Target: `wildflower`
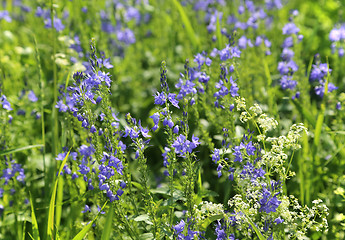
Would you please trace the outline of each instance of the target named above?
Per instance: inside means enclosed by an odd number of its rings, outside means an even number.
[[[136,42],[136,39],[134,34],[133,31],[127,28],[128,29],[121,30],[123,31],[118,31],[117,33],[117,37],[119,41],[124,43],[128,45],[133,44]]]
[[[4,19],[5,21],[10,22],[12,21],[12,18],[10,16],[8,11],[6,10],[2,11],[0,11],[0,20]]]
[[[222,225],[218,219],[217,222],[217,223],[215,231],[217,236],[217,239],[215,240],[221,240],[225,239],[223,240],[227,239],[227,234],[225,232],[225,227],[223,226]]]
[[[173,133],[178,134],[179,130],[179,126],[178,125],[174,125],[176,126],[173,128]]]
[[[236,156],[235,157],[234,161],[236,162],[237,161],[242,162],[243,158],[241,151],[241,147],[242,148],[244,147],[241,145],[239,146],[235,146],[233,149],[234,151],[232,155]]]
[[[59,32],[65,29],[65,27],[62,23],[61,19],[60,19],[56,17],[54,17],[54,28],[55,28],[57,32]],[[50,28],[52,27],[51,18],[46,18],[45,23],[45,28]]]
[[[291,23],[287,23],[283,28],[283,33],[284,35],[288,35],[297,34],[299,32],[299,28],[297,27],[296,26],[293,22],[289,22]]]
[[[81,212],[84,213],[91,212],[91,210],[89,206],[87,205],[85,205],[84,210]]]
[[[212,159],[215,163],[216,165],[217,163],[220,159],[220,155],[218,154],[220,154],[220,150],[216,148],[213,150]]]
[[[259,210],[260,212],[265,211],[266,213],[275,212],[277,208],[281,202],[277,198],[277,194],[278,196],[279,192],[272,197],[272,194],[267,188],[263,187],[262,192],[262,197],[259,202],[261,206]]]
[[[127,8],[125,15],[125,21],[128,22],[133,19],[135,19],[137,24],[140,23],[141,17],[139,10],[135,8],[130,6],[130,7]]]
[[[186,152],[190,153],[200,144],[199,139],[198,137],[192,136],[192,142],[191,142],[185,138],[187,137],[182,134],[180,134],[176,139],[172,145],[175,149],[175,152],[181,156],[181,157],[185,157]]]
[[[178,234],[182,233],[183,229],[184,231],[185,224],[184,220],[181,220],[177,225],[173,226],[173,230],[174,229],[176,234],[178,235]]]
[[[31,90],[28,95],[28,99],[32,102],[36,102],[38,99],[33,91]]]
[[[283,90],[287,89],[291,89],[291,90],[295,89],[295,88],[297,85],[297,81],[294,80],[293,81],[291,76],[283,75],[280,81],[280,84]]]
[[[195,56],[194,61],[195,62],[198,64],[198,69],[200,69],[203,64],[208,65],[206,66],[210,66],[212,62],[212,60],[211,59],[207,57],[205,52],[204,52],[201,54],[199,53]]]
[[[67,152],[62,152],[61,154],[60,152],[56,158],[56,160],[63,161],[65,158],[67,154]]]
[[[4,95],[1,95],[0,100],[0,104],[2,105],[3,109],[10,111],[14,109],[11,108],[11,105],[7,99],[8,98]]]
[[[175,99],[176,95],[177,94],[169,93],[168,95],[168,99],[171,104],[177,108],[181,108],[178,106],[179,101]]]
[[[341,103],[339,102],[337,102],[336,107],[337,110],[341,110]]]

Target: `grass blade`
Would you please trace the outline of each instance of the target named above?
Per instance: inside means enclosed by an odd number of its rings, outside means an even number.
[[[56,193],[57,191],[58,181],[63,168],[67,161],[70,151],[69,151],[63,161],[60,167],[58,172],[58,176],[56,179],[53,190],[52,195],[50,200],[49,209],[48,220],[47,231],[47,235],[50,240],[52,237],[54,226],[54,221],[55,205]]]
[[[175,0],[172,0],[172,1],[174,5],[177,9],[180,15],[182,21],[184,25],[188,36],[191,42],[195,48],[199,49],[199,41],[195,34],[192,26],[184,10],[179,1]]]
[[[80,240],[84,239],[84,238],[86,235],[88,231],[89,231],[93,224],[97,219],[100,213],[104,209],[105,205],[106,207],[107,201],[103,206],[102,208],[94,219],[85,226],[72,240]],[[102,235],[102,240],[103,238],[103,233]]]
[[[201,226],[202,231],[206,231],[207,227],[213,222],[220,219],[224,218],[224,214],[219,214],[217,215],[213,215],[203,220]]]
[[[315,128],[316,126],[316,122],[315,118],[306,108],[302,107],[300,103],[298,101],[294,100],[292,100],[292,102],[296,107],[297,109],[309,123],[310,124]]]
[[[58,229],[60,225],[62,209],[63,201],[63,192],[64,180],[65,179],[61,178],[58,184],[57,192],[56,205],[56,211],[55,220],[56,224],[55,225],[57,229]]]
[[[323,122],[324,122],[325,110],[326,108],[325,103],[328,92],[329,75],[329,69],[328,58],[327,61],[327,74],[326,81],[324,87],[324,91],[323,100],[321,104],[321,110],[318,115],[318,117],[316,123],[314,139],[314,145],[316,149],[318,146],[321,134]]]
[[[260,231],[256,226],[255,224],[250,218],[246,217],[248,221],[256,233],[259,239],[262,240],[266,240],[265,238]]]
[[[18,152],[30,149],[40,147],[44,147],[44,145],[40,144],[36,144],[38,145],[31,145],[23,147],[11,149],[5,151],[1,151],[0,153],[0,157],[1,156],[14,153],[17,152]]]
[[[113,205],[111,204],[109,209],[108,212],[104,228],[102,233],[101,240],[106,240],[110,239],[110,234],[112,230],[111,227],[112,229],[112,221],[114,212]]]
[[[32,226],[32,230],[33,236],[31,237],[35,240],[40,240],[39,231],[37,222],[34,209],[33,203],[31,195],[31,194],[30,192],[30,196],[31,212]]]
[[[223,49],[224,47],[221,31],[221,27],[219,17],[219,13],[217,13],[216,31],[218,45],[218,49]]]

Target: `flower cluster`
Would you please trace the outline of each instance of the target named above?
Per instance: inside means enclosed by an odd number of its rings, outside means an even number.
[[[44,20],[45,28],[52,28],[53,25],[57,32],[63,31],[65,28],[65,27],[62,22],[61,19],[56,16],[53,17],[53,24],[52,23],[51,14],[50,9],[45,10],[38,6],[35,14],[37,17],[45,19]]]
[[[188,153],[192,153],[193,149],[194,149],[200,144],[199,139],[198,137],[192,136],[192,141],[189,141],[184,134],[180,134],[176,139],[172,145],[172,147],[174,147],[176,154],[177,154],[182,157],[186,157],[187,152]]]
[[[6,10],[2,11],[0,11],[0,20],[4,19],[6,21],[9,23],[12,22],[12,19],[8,11]]]
[[[201,236],[201,232],[192,230],[193,225],[192,222],[188,223],[187,221],[188,226],[186,226],[186,222],[183,220],[182,219],[179,223],[174,226],[173,227],[174,231],[174,235],[178,240],[189,239],[199,239]]]
[[[4,206],[0,204],[0,218],[3,210],[7,207],[12,205],[14,201],[18,204],[22,204],[22,192],[16,192],[19,191],[23,191],[22,185],[24,187],[26,177],[22,165],[17,163],[13,160],[9,160],[6,156],[3,163],[0,166],[2,171],[0,173],[0,181],[1,185],[0,190],[0,202],[4,204]],[[5,194],[8,195],[8,194],[12,197],[5,197],[4,199]],[[23,203],[27,203],[27,199],[25,199]]]
[[[228,77],[228,74],[233,72],[234,70],[233,66],[231,65],[228,69],[225,65],[221,65],[221,70],[220,79],[217,84],[216,82],[215,88],[219,90],[213,95],[216,99],[215,103],[214,103],[217,108],[221,108],[223,109],[227,108],[220,103],[220,100],[224,98],[224,97],[229,94],[233,99],[239,95],[238,92],[239,89],[237,83],[233,80],[232,76]],[[226,106],[230,109],[232,105],[229,102],[229,106]]]
[[[326,87],[328,91],[328,93],[338,89],[334,84],[329,82],[329,76],[332,71],[329,67],[327,63],[318,63],[313,65],[312,70],[310,76],[310,81],[314,86],[315,94],[322,98],[323,98],[325,91]],[[327,87],[325,86],[327,83]]]
[[[149,18],[149,15],[145,15],[139,12],[140,3],[135,4],[130,6],[128,3],[123,3],[119,1],[114,1],[114,6],[110,7],[106,10],[102,10],[100,13],[101,17],[101,30],[109,34],[115,34],[119,43],[122,43],[126,45],[130,45],[136,43],[136,38],[133,30],[129,28],[129,24],[130,26],[133,21],[137,26],[143,22],[147,22]],[[116,13],[107,12],[110,9],[115,9]],[[113,23],[112,19],[115,15],[115,24]],[[149,3],[143,2],[145,4]]]
[[[330,31],[329,35],[329,39],[332,43],[331,46],[333,54],[335,52],[337,52],[339,57],[343,57],[345,52],[344,49],[344,45],[343,43],[345,39],[345,24],[343,24],[339,27],[335,27]]]
[[[294,46],[294,42],[297,36],[298,41],[300,41],[303,39],[303,35],[297,35],[300,30],[295,24],[292,20],[294,19],[291,17],[291,21],[284,26],[282,30],[283,31],[283,35],[287,35],[282,45],[283,49],[281,56],[282,61],[278,62],[278,70],[281,76],[280,84],[282,89],[284,90],[288,89],[293,90],[297,87],[297,81],[292,79],[294,74],[298,69],[298,66],[293,59],[294,55],[292,48]],[[293,17],[298,15],[298,11],[294,10],[292,13]]]
[[[244,135],[241,142],[229,149],[229,145],[222,141],[222,149],[214,148],[212,155],[212,160],[217,166],[218,178],[226,173],[229,180],[233,181],[238,187],[240,193],[229,200],[229,205],[233,211],[224,214],[224,218],[217,221],[215,232],[217,239],[235,239],[235,237],[252,237],[260,231],[263,236],[270,239],[275,239],[285,233],[280,231],[282,224],[286,227],[288,222],[295,224],[300,220],[296,219],[292,220],[286,214],[285,196],[282,190],[282,184],[288,177],[293,175],[289,170],[289,166],[286,160],[288,157],[286,151],[290,149],[295,150],[300,148],[298,142],[306,128],[301,124],[296,124],[292,126],[286,136],[272,137],[267,137],[267,132],[276,127],[278,123],[272,118],[268,118],[257,103],[246,111],[246,104],[244,98],[236,98],[237,110],[247,112],[245,121],[252,120],[255,122],[259,132],[262,131],[258,138],[260,142],[256,142],[252,139],[254,132],[248,131],[248,135]],[[316,221],[310,225],[319,228],[326,227],[326,223],[321,224],[322,227]],[[327,209],[321,207],[323,210],[319,212],[320,216],[327,214]],[[278,177],[278,181],[271,178],[272,174]],[[246,231],[240,231],[246,229]]]
[[[13,110],[9,101],[8,101],[6,96],[2,94],[0,98],[0,104],[1,104],[3,109],[10,111]]]
[[[109,102],[108,97],[111,82],[110,75],[102,70],[113,67],[102,53],[101,59],[97,57],[95,48],[91,46],[92,52],[89,65],[84,73],[78,72],[73,75],[74,81],[73,85],[68,87],[66,92],[60,90],[61,94],[56,105],[60,112],[69,112],[71,117],[81,124],[81,127],[87,130],[91,136],[88,141],[90,145],[81,144],[77,152],[70,152],[70,155],[73,160],[72,165],[66,164],[63,169],[65,173],[72,175],[72,180],[82,176],[87,185],[89,190],[93,190],[95,182],[101,191],[105,194],[110,201],[119,200],[119,198],[124,192],[123,190],[126,186],[123,175],[124,167],[124,152],[127,147],[120,139],[121,136],[125,137],[129,136],[133,139],[138,138],[138,129],[146,136],[149,131],[141,127],[139,122],[140,129],[134,128],[126,127],[122,134],[119,128],[119,120],[114,112],[107,106]],[[57,155],[57,160],[63,160],[67,154],[67,148],[63,152]]]

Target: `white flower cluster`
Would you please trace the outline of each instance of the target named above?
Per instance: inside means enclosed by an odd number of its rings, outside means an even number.
[[[271,130],[276,128],[278,126],[278,122],[273,118],[269,117],[265,114],[261,114],[258,118],[257,121],[259,125],[263,130],[263,133],[265,133]]]
[[[207,218],[211,216],[224,214],[224,207],[222,204],[218,204],[211,202],[206,201],[202,201],[199,205],[194,205],[195,218],[198,220],[202,220]]]
[[[242,123],[244,123],[251,119],[252,119],[257,122],[259,128],[260,127],[261,128],[264,134],[269,131],[276,128],[278,126],[278,122],[273,118],[272,117],[268,117],[267,114],[263,113],[263,112],[260,106],[256,103],[254,103],[254,105],[249,108],[249,112],[246,108],[246,103],[244,98],[239,97],[235,99],[235,101],[237,105],[237,109],[238,111],[242,111],[239,118]]]
[[[242,109],[246,109],[246,105],[245,98],[237,97],[236,99],[235,97],[235,102],[237,106],[237,111],[241,111]]]
[[[299,203],[297,198],[292,195],[291,194],[289,198],[285,195],[282,199],[282,202],[278,208],[278,210],[284,220],[285,227],[289,230],[288,239],[295,239],[293,238],[302,239],[307,239],[306,235],[309,229],[313,229],[317,231],[327,230],[328,226],[327,218],[328,214],[328,209],[325,204],[322,203],[322,200],[318,199],[313,201],[313,206],[310,208],[306,206],[302,207]]]
[[[300,124],[295,124],[291,126],[289,131],[286,136],[269,137],[265,140],[271,144],[271,149],[265,153],[264,149],[262,158],[265,164],[270,167],[271,171],[279,174],[281,178],[286,178],[292,174],[285,172],[288,170],[284,166],[288,157],[288,155],[284,152],[289,149],[298,150],[301,146],[297,143],[301,137],[303,132],[307,133],[307,130],[302,123],[298,123]]]

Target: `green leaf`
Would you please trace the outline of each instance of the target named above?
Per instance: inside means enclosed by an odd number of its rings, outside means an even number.
[[[106,202],[103,206],[102,208],[93,220],[86,225],[72,240],[83,240],[86,235],[92,226],[93,224],[97,219],[100,213],[104,208],[108,202]]]
[[[55,179],[55,184],[53,189],[52,196],[50,200],[49,211],[48,218],[47,231],[47,235],[49,239],[52,239],[52,237],[54,226],[54,220],[55,204],[56,194],[58,183],[59,178],[63,168],[67,161],[70,151],[69,151],[61,164],[58,172],[58,176],[56,180]]]
[[[201,225],[201,229],[202,231],[206,231],[207,227],[213,222],[220,219],[224,218],[224,214],[217,214],[219,215],[214,215],[207,218],[203,220],[203,221]]]
[[[0,156],[1,156],[14,153],[17,152],[23,151],[29,149],[40,147],[44,147],[44,145],[40,144],[36,144],[38,145],[31,145],[23,147],[11,149],[10,150],[2,151],[0,152]]]
[[[143,191],[143,188],[140,183],[139,183],[132,181],[131,180],[131,184],[138,189],[142,191]]]
[[[112,230],[112,221],[114,213],[113,204],[111,204],[109,209],[108,212],[106,219],[105,225],[102,233],[101,240],[106,240],[110,239],[110,234]]]
[[[296,107],[298,110],[309,123],[315,128],[316,124],[316,122],[315,118],[307,109],[302,107],[298,101],[294,100],[292,102]]]
[[[154,239],[154,237],[152,233],[145,233],[141,235],[140,236],[140,240],[149,240]]]
[[[72,239],[75,240],[83,240],[86,235],[92,226],[95,220],[94,218],[94,220],[90,222]]]
[[[307,118],[307,120],[315,129],[316,123],[315,118],[308,110],[308,109],[302,107],[300,103],[297,101],[295,100],[291,102],[296,106],[296,107],[300,114],[301,113],[306,120]]]
[[[62,209],[63,201],[63,192],[64,180],[65,179],[61,178],[58,184],[57,192],[56,205],[56,218],[55,216],[56,225],[55,223],[56,229],[58,229],[60,225]]]
[[[259,239],[262,240],[266,240],[265,238],[260,231],[256,226],[252,220],[250,218],[246,217],[248,221],[256,233]]]
[[[154,225],[153,224],[150,220],[148,215],[146,214],[142,214],[144,215],[140,215],[134,218],[133,220],[137,222],[142,221],[150,225]]]
[[[199,41],[195,34],[192,26],[184,10],[179,1],[175,0],[172,0],[173,3],[177,9],[180,15],[182,21],[186,30],[188,36],[190,40],[194,47],[198,49],[199,47]]]
[[[33,203],[31,195],[31,192],[30,194],[30,198],[31,210],[31,214],[32,230],[33,236],[31,237],[35,240],[40,240],[39,231],[39,230],[35,214]]]
[[[140,215],[134,218],[133,220],[138,222],[139,221],[144,221],[149,220],[149,216],[146,214],[142,214],[144,215]]]
[[[219,17],[219,13],[217,13],[216,31],[218,45],[218,49],[222,49],[224,48],[222,39],[221,28]]]

